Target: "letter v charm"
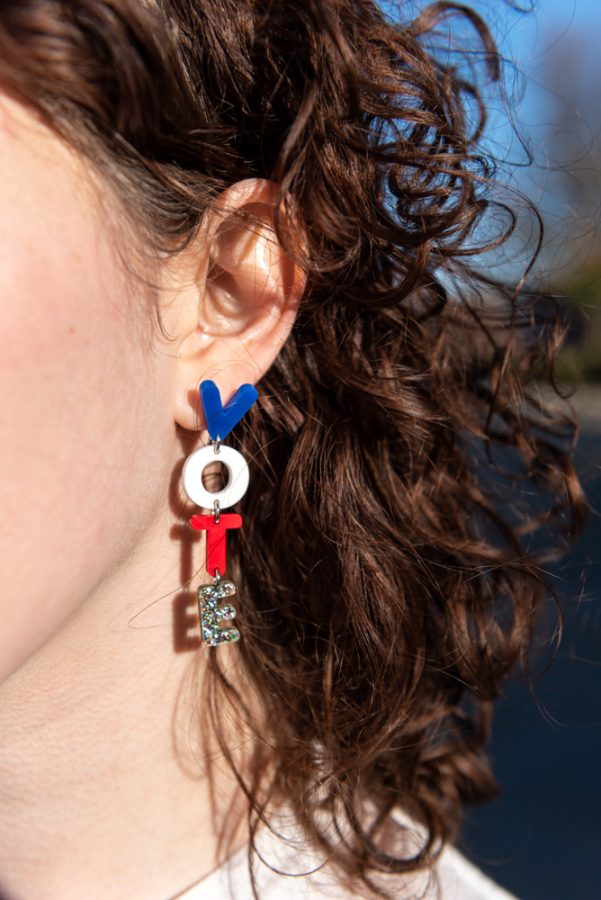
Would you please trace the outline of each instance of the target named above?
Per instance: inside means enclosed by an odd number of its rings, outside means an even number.
[[[219,439],[223,440],[254,403],[258,396],[258,392],[253,385],[246,383],[239,387],[224,408],[222,405],[219,390],[212,380],[204,380],[200,386],[201,397],[208,433],[213,440]]]

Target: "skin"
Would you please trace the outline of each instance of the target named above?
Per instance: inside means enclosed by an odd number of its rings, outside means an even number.
[[[0,299],[2,403],[0,407],[2,624],[0,654],[0,896],[17,899],[169,898],[209,873],[224,858],[218,844],[219,810],[241,810],[233,781],[203,722],[203,676],[208,652],[221,652],[234,682],[239,676],[235,646],[210,649],[199,642],[194,588],[210,579],[204,567],[204,535],[188,528],[186,514],[201,511],[187,506],[179,478],[185,457],[208,438],[196,389],[203,377],[215,379],[225,403],[242,382],[258,383],[289,334],[304,287],[304,278],[275,242],[273,230],[274,184],[254,178],[229,187],[191,245],[159,271],[159,300],[170,342],[157,332],[151,342],[139,318],[151,315],[140,285],[124,272],[115,249],[116,224],[101,211],[90,166],[14,98],[0,94]],[[250,235],[232,225],[231,213],[240,209],[259,213],[265,225]]]

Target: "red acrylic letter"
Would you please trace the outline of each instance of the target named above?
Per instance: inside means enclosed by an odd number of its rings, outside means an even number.
[[[215,524],[215,518],[213,514],[196,514],[190,517],[189,522],[192,528],[207,531],[207,569],[210,575],[214,576],[217,568],[221,577],[224,573],[226,566],[226,530],[240,528],[242,524],[242,516],[235,513],[224,514],[220,513],[219,522]]]

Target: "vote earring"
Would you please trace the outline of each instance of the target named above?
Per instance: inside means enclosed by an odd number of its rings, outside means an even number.
[[[207,570],[214,579],[213,584],[201,585],[197,591],[201,639],[210,646],[239,640],[241,632],[235,627],[222,624],[236,617],[234,605],[219,602],[235,594],[236,588],[232,581],[223,578],[226,568],[226,538],[228,530],[242,527],[242,517],[235,513],[222,514],[222,509],[231,507],[240,500],[247,490],[249,481],[249,470],[245,458],[233,447],[222,445],[222,441],[259,397],[256,388],[250,384],[242,384],[223,408],[219,391],[213,380],[203,380],[199,387],[210,442],[190,454],[185,461],[182,472],[183,487],[189,498],[199,507],[213,509],[212,514],[193,514],[188,521],[193,529],[206,531]],[[224,488],[216,492],[207,491],[202,482],[204,468],[215,461],[222,462],[227,469],[228,479]]]

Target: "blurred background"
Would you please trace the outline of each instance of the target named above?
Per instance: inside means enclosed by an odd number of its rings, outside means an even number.
[[[542,279],[568,313],[571,324],[556,370],[564,391],[575,390],[571,402],[581,417],[582,433],[577,446],[576,465],[591,507],[586,532],[563,562],[548,566],[565,613],[565,630],[558,657],[530,694],[519,672],[508,684],[496,711],[490,752],[503,797],[469,814],[460,848],[489,874],[523,900],[600,900],[601,874],[598,855],[601,844],[601,412],[601,3],[597,0],[538,0],[524,15],[507,3],[474,3],[491,24],[508,63],[507,76],[518,121],[533,157],[532,165],[515,168],[507,175],[535,201],[544,219],[546,238],[539,264]],[[500,105],[491,118],[491,137],[496,155],[524,165],[527,154],[511,133]]]
[[[571,324],[555,370],[563,393],[574,391],[570,401],[583,426],[574,460],[590,506],[587,531],[563,561],[545,566],[560,597],[565,617],[564,637],[556,660],[530,691],[520,670],[510,679],[497,706],[489,752],[503,796],[468,813],[459,848],[481,868],[522,900],[601,900],[601,870],[598,857],[601,846],[601,230],[601,0],[465,0],[485,18],[505,59],[506,102],[493,90],[487,100],[489,119],[487,149],[498,159],[502,178],[531,197],[542,215],[547,236],[531,281],[556,297]],[[494,264],[505,268],[511,278],[525,267],[533,238],[526,228]],[[451,57],[455,41],[478,48],[465,23],[440,36],[439,47]],[[387,3],[381,5],[396,18],[415,14],[426,4],[411,0]],[[516,132],[508,124],[508,109],[514,110]],[[536,663],[534,673],[545,667]]]

